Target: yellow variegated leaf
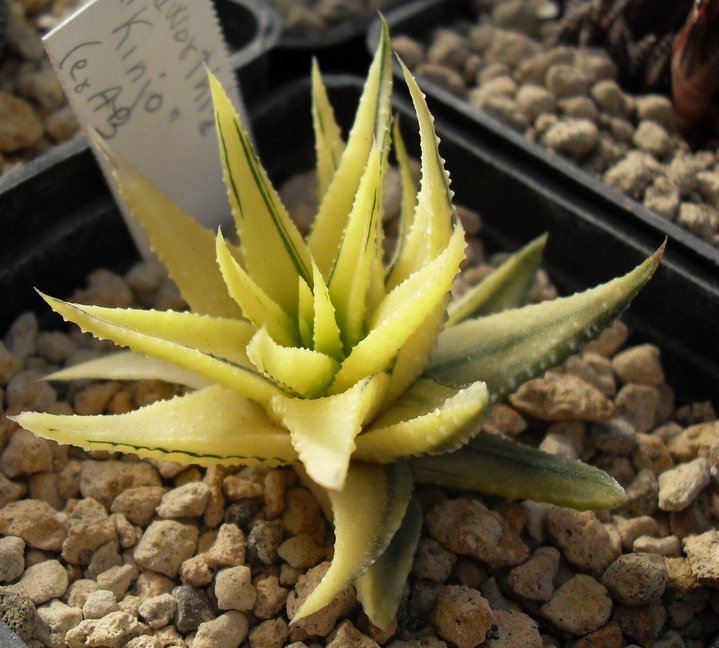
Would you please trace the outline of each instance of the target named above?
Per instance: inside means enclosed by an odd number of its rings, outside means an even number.
[[[369,333],[353,349],[340,368],[330,389],[330,393],[339,393],[365,376],[385,370],[408,339],[434,310],[445,307],[445,298],[459,269],[465,248],[464,233],[461,226],[457,225],[448,246],[442,253],[419,270],[391,292],[372,316]]]
[[[341,394],[310,400],[275,395],[270,404],[271,412],[290,432],[292,441],[307,472],[314,481],[327,489],[341,490],[344,485],[351,455],[355,448],[355,438],[361,430],[363,424],[375,411],[382,399],[388,380],[386,374],[377,374],[363,380]]]
[[[317,158],[317,169],[318,195],[320,199],[324,196],[338,166],[345,147],[340,128],[336,122],[333,110],[328,98],[327,91],[322,79],[317,61],[313,58],[312,65],[312,112],[316,154]]]
[[[295,314],[297,306],[297,276],[311,283],[311,269],[309,255],[301,235],[292,221],[271,183],[229,98],[215,76],[208,72],[216,118],[216,125],[223,168],[223,174],[240,239],[245,269],[257,284],[288,313]]]
[[[288,464],[298,459],[286,431],[272,425],[262,408],[233,391],[216,386],[210,386],[194,393],[155,403],[125,414],[86,416],[25,412],[14,418],[22,427],[58,443],[75,445],[86,449],[97,450],[131,452],[141,457],[181,463],[205,465],[220,464],[230,465],[266,462],[273,464]]]
[[[350,466],[344,488],[340,491],[328,491],[332,507],[335,530],[334,558],[325,576],[298,609],[292,620],[296,621],[315,612],[330,603],[349,585],[368,570],[383,553],[399,528],[410,500],[412,489],[412,480],[406,464],[400,462],[389,466],[355,463]]]
[[[272,396],[281,391],[253,369],[247,357],[244,348],[254,332],[254,327],[247,323],[236,320],[227,320],[182,312],[165,312],[110,308],[73,304],[42,295],[49,305],[64,318],[77,324],[82,330],[102,339],[108,339],[133,350],[171,363],[204,376],[261,404],[266,404]]]
[[[418,119],[420,131],[422,178],[415,213],[409,230],[388,278],[388,288],[395,287],[445,248],[451,235],[454,210],[452,203],[452,193],[449,187],[449,177],[438,149],[439,140],[434,129],[432,116],[429,111],[424,97],[416,82],[404,65],[403,71],[413,102]]]
[[[452,326],[464,320],[524,305],[528,293],[541,260],[547,237],[544,235],[532,241],[516,253],[512,255],[478,284],[470,289],[459,299],[450,304],[448,310],[447,326]]]
[[[402,457],[449,452],[462,446],[477,432],[488,405],[489,397],[485,383],[478,382],[461,389],[444,386],[432,380],[420,379],[407,392],[368,429],[356,439],[357,449],[354,456],[358,459],[378,463],[390,463]]]
[[[206,378],[191,371],[187,371],[158,359],[130,351],[122,351],[97,358],[57,371],[45,377],[46,380],[55,381],[86,380],[160,380],[187,386],[198,390],[212,383]]]
[[[385,630],[389,629],[396,615],[412,565],[414,556],[418,545],[423,521],[422,508],[416,496],[411,498],[400,527],[387,548],[369,570],[355,581],[357,596],[365,613],[373,625]]]
[[[152,247],[177,285],[183,298],[194,312],[221,317],[241,318],[241,311],[229,296],[215,262],[214,233],[201,225],[191,216],[170,200],[133,167],[120,157],[109,152],[97,137],[98,143],[113,165],[113,173],[120,191],[134,218],[142,227],[149,239]]]
[[[324,276],[328,276],[338,250],[359,183],[365,169],[373,141],[384,142],[390,116],[391,66],[389,36],[387,26],[383,23],[381,39],[367,78],[344,154],[318,210],[308,242],[312,255]]]
[[[314,321],[313,342],[315,350],[328,355],[339,362],[343,356],[343,347],[339,327],[336,320],[335,308],[331,301],[328,288],[317,266],[313,261],[314,294],[313,299],[313,315]]]
[[[277,342],[286,346],[295,345],[299,342],[294,322],[286,312],[262,290],[236,261],[231,252],[220,231],[217,232],[216,251],[217,261],[229,293],[241,308],[244,316],[258,328],[265,326],[270,334]]]
[[[382,409],[383,410],[390,406],[421,375],[426,367],[437,337],[444,327],[446,318],[446,308],[450,298],[448,294],[437,307],[405,342],[398,353],[390,374],[390,382]]]
[[[268,333],[264,327],[257,331],[247,346],[247,354],[254,365],[265,375],[289,392],[305,398],[312,398],[321,394],[332,381],[339,365],[333,358],[313,350],[300,347],[280,346]]]
[[[399,121],[395,120],[393,127],[393,142],[397,164],[400,172],[402,192],[399,229],[397,237],[397,244],[392,262],[392,266],[404,246],[413,221],[417,202],[418,186],[410,164],[410,160],[399,125]]]
[[[314,299],[312,290],[302,278],[299,278],[298,293],[298,323],[299,333],[302,344],[305,348],[314,348],[318,350],[314,344],[313,340],[314,328]]]
[[[353,347],[363,336],[366,323],[366,303],[376,246],[377,223],[380,215],[381,155],[379,148],[375,143],[370,153],[341,242],[338,254],[328,282],[329,295],[336,310],[336,316],[346,349]]]

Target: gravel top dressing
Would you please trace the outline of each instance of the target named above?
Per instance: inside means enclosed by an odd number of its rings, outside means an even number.
[[[176,647],[386,646],[570,648],[641,646],[701,648],[709,645],[719,627],[719,488],[715,477],[719,454],[719,423],[709,402],[674,403],[671,377],[664,374],[660,349],[648,343],[627,347],[628,328],[618,322],[557,369],[527,383],[491,410],[483,429],[518,439],[552,453],[583,459],[611,473],[628,491],[623,508],[595,514],[525,501],[508,501],[427,487],[419,490],[426,521],[397,619],[389,632],[382,632],[364,618],[351,587],[327,608],[292,624],[293,614],[327,569],[334,539],[315,499],[290,469],[181,466],[175,463],[139,461],[131,455],[86,452],[39,439],[5,417],[25,409],[78,414],[120,413],[181,393],[181,387],[153,381],[50,384],[37,379],[59,367],[79,362],[114,348],[77,332],[39,330],[35,314],[21,314],[0,344],[0,582],[0,618],[31,647]],[[123,277],[103,269],[93,272],[72,300],[109,306],[184,307],[176,291],[158,264],[142,261]],[[313,179],[299,175],[283,187],[283,198],[301,225],[313,210]],[[457,292],[484,276],[502,255],[486,256],[480,239],[473,238]],[[535,302],[556,294],[544,273],[540,272],[531,295]],[[480,215],[460,208],[463,225],[472,236],[481,231]],[[386,191],[387,215],[397,215],[399,191]]]
[[[435,26],[421,40],[393,30],[393,47],[418,78],[428,79],[526,136],[601,178],[606,184],[714,245],[719,245],[719,170],[716,133],[693,149],[679,131],[677,116],[668,95],[656,93],[631,94],[618,82],[620,71],[605,49],[551,44],[560,24],[557,19],[543,19],[543,12],[552,4],[528,0],[489,0],[475,3],[483,9],[475,19]]]

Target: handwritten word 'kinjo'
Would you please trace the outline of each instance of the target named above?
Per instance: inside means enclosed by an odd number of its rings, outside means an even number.
[[[198,130],[203,137],[214,125],[209,87],[205,66],[213,71],[214,49],[207,49],[197,44],[191,30],[188,7],[173,0],[154,0],[145,3],[134,0],[120,0],[120,4],[132,10],[132,14],[112,28],[105,40],[87,40],[72,47],[60,61],[59,69],[66,70],[73,84],[71,92],[84,97],[92,112],[101,114],[101,125],[94,124],[99,135],[107,140],[112,139],[137,111],[162,115],[171,123],[180,116],[181,109],[176,106],[166,106],[165,97],[158,87],[158,80],[168,76],[165,71],[153,70],[143,51],[148,43],[155,48],[159,43],[153,43],[153,36],[158,36],[158,30],[166,30],[172,42],[177,44],[178,77],[189,91],[187,95],[198,118]],[[122,68],[122,77],[108,83],[106,71],[91,64],[99,58],[100,51],[105,57],[108,50],[116,54]]]

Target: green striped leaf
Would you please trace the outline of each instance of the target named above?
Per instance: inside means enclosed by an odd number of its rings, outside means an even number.
[[[301,277],[311,285],[311,267],[309,254],[301,235],[292,221],[256,155],[248,134],[224,89],[214,75],[208,72],[213,101],[223,174],[240,240],[245,270],[264,291],[288,313],[295,314],[297,307],[297,276]]]
[[[528,244],[506,260],[477,285],[471,288],[460,298],[449,305],[448,312],[447,326],[451,326],[467,319],[498,312],[524,305],[541,260],[547,237],[543,235]]]
[[[130,452],[144,458],[188,464],[209,465],[217,464],[232,465],[265,462],[275,465],[292,463],[298,459],[287,432],[271,424],[262,408],[233,391],[215,385],[187,395],[157,402],[126,414],[89,416],[57,415],[34,412],[25,412],[13,418],[23,427],[45,438],[91,450]]]
[[[327,605],[374,564],[384,552],[399,528],[410,500],[412,489],[412,481],[409,469],[405,463],[398,463],[388,466],[358,463],[353,463],[348,472],[344,488],[340,491],[327,491],[332,507],[335,529],[334,557],[327,573],[298,609],[292,621],[294,622],[319,610]]]
[[[67,303],[41,294],[47,303],[66,320],[74,322],[83,330],[101,339],[109,339],[134,351],[148,355],[201,375],[224,386],[232,389],[261,404],[265,404],[280,390],[253,369],[244,349],[256,329],[246,322],[223,319],[183,312],[166,312],[108,308]]]
[[[265,326],[270,334],[277,342],[286,346],[291,346],[299,343],[298,334],[294,321],[285,311],[262,290],[235,259],[223,237],[222,233],[218,230],[216,241],[216,249],[217,263],[219,267],[228,292],[241,308],[243,315],[258,328]]]
[[[480,433],[466,446],[455,452],[439,456],[420,457],[411,461],[412,471],[416,482],[473,491],[514,499],[530,499],[583,510],[612,508],[621,505],[626,499],[624,490],[612,477],[603,471],[579,461],[548,453],[490,434]]]
[[[399,529],[395,534],[386,550],[365,574],[355,581],[357,596],[365,612],[372,624],[383,630],[388,630],[395,617],[412,566],[413,560],[419,541],[423,518],[421,506],[417,498],[413,497],[410,501]]]
[[[92,380],[124,380],[128,381],[143,380],[158,380],[187,386],[197,389],[209,386],[210,380],[193,372],[184,370],[176,366],[148,356],[130,351],[123,351],[102,356],[52,373],[44,378],[49,381]]]
[[[497,400],[542,371],[556,365],[607,326],[628,307],[633,298],[652,276],[660,261],[664,246],[626,275],[589,290],[567,297],[510,310],[473,320],[467,320],[444,330],[440,335],[425,374],[443,383],[459,385],[481,380],[487,382],[492,400]]]
[[[344,154],[318,210],[308,241],[312,255],[324,276],[328,276],[338,250],[360,181],[365,169],[373,142],[384,142],[390,118],[391,82],[391,55],[388,28],[383,22],[380,43],[370,68]]]
[[[389,463],[404,457],[450,452],[462,446],[477,432],[488,407],[489,398],[485,383],[475,383],[465,388],[447,387],[432,380],[420,379],[409,388],[401,398],[365,431],[357,439],[357,449],[354,456],[361,460],[379,463]]]
[[[316,155],[317,159],[317,192],[320,199],[325,195],[339,165],[345,146],[340,129],[335,119],[334,112],[328,98],[327,91],[322,79],[317,61],[313,57],[311,74],[312,86],[312,113]]]

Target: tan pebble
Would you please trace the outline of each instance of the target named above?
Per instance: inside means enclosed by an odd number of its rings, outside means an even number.
[[[634,465],[639,470],[649,469],[656,475],[661,473],[674,467],[674,462],[668,450],[666,445],[659,436],[639,433],[636,435],[637,443],[637,448],[634,455]]]
[[[303,569],[315,566],[326,556],[326,551],[324,547],[316,545],[312,537],[306,534],[302,534],[292,537],[286,540],[276,549],[279,556],[293,567]]]
[[[688,461],[697,457],[702,457],[708,460],[713,465],[719,465],[719,421],[712,421],[690,426],[671,438],[668,442],[668,448],[673,457],[680,461]]]
[[[249,624],[247,617],[236,611],[229,611],[212,620],[201,623],[198,628],[192,643],[192,648],[238,648],[244,641],[248,634]],[[285,641],[280,639],[282,632],[280,629],[278,637],[280,648]]]
[[[391,39],[392,49],[402,60],[410,70],[414,69],[418,64],[424,62],[425,56],[423,45],[419,42],[405,35],[400,34]]]
[[[431,536],[445,547],[456,554],[473,556],[493,567],[513,566],[525,561],[528,555],[528,549],[519,536],[501,515],[487,509],[479,501],[462,498],[454,500],[448,500],[435,506],[426,516],[425,523]]]
[[[214,528],[218,526],[224,518],[225,510],[225,498],[222,489],[222,484],[223,480],[226,475],[226,467],[214,465],[207,468],[203,481],[209,488],[209,495],[203,518],[204,525],[210,528]]]
[[[564,374],[549,373],[543,378],[530,380],[519,388],[517,392],[509,397],[511,404],[521,412],[545,420],[571,420],[602,421],[607,420],[614,415],[614,405],[596,388],[575,376]]]
[[[240,528],[233,524],[223,524],[219,529],[215,540],[212,546],[206,551],[205,558],[209,566],[214,569],[220,567],[225,567],[242,565],[245,561],[245,550],[246,546],[244,533]]]
[[[164,495],[168,491],[164,487],[158,486],[141,486],[134,488],[129,488],[120,493],[112,502],[110,510],[114,513],[123,513],[130,522],[136,525],[141,526],[148,524],[154,513],[156,508]]]
[[[281,514],[285,507],[284,494],[286,483],[286,473],[282,470],[274,469],[267,473],[264,480],[264,490],[263,495],[265,507],[265,514],[268,519],[273,519],[277,517]]]
[[[337,627],[328,638],[328,640],[326,644],[327,648],[379,648],[379,644],[374,640],[356,628],[350,620],[343,620]]]
[[[18,501],[26,492],[26,487],[24,484],[9,480],[1,471],[0,474],[0,510],[10,503]]]
[[[417,578],[422,578],[441,583],[445,581],[450,575],[458,557],[453,553],[445,549],[435,540],[431,538],[420,538],[419,544],[416,550],[414,560],[412,566],[412,572]]]
[[[282,618],[278,618],[264,621],[252,629],[249,634],[249,644],[251,648],[282,648],[286,643],[289,634],[289,628],[286,621]]]
[[[272,574],[264,577],[259,577],[254,581],[254,585],[257,597],[253,609],[254,615],[259,618],[266,619],[277,615],[281,609],[285,606],[289,590],[281,586],[278,578]]]
[[[177,387],[168,383],[157,380],[141,380],[136,383],[132,393],[135,401],[139,407],[151,404],[158,401],[169,399],[177,395]]]
[[[180,569],[180,577],[182,584],[197,587],[208,585],[212,581],[213,573],[208,564],[204,554],[200,554],[187,559],[183,562]]]
[[[109,382],[107,383],[98,383],[92,384],[78,392],[76,394],[73,400],[73,406],[76,413],[83,415],[91,415],[102,414],[111,398],[120,391],[120,384],[115,382]]]
[[[80,489],[83,496],[96,499],[109,509],[114,499],[124,490],[144,486],[160,486],[160,479],[156,469],[152,466],[143,462],[132,463],[120,461],[86,461],[82,463],[80,479]],[[118,510],[112,512],[126,512]]]
[[[353,588],[349,587],[327,606],[318,611],[295,622],[293,626],[300,628],[309,635],[316,635],[322,637],[328,636],[335,626],[339,618],[348,614],[355,605],[356,600]],[[300,577],[296,586],[288,596],[286,608],[288,617],[292,620],[300,606],[319,583],[329,568],[330,563],[324,562],[308,571],[305,575]]]
[[[35,627],[33,635],[42,645],[60,648],[65,645],[65,636],[67,631],[79,624],[83,619],[81,609],[67,605],[60,600],[54,599],[47,604],[38,607]]]
[[[98,619],[112,612],[118,611],[119,607],[115,595],[109,590],[98,589],[90,593],[85,602],[82,609],[83,615],[85,619]]]
[[[584,574],[577,574],[564,583],[555,593],[551,600],[541,607],[541,614],[562,630],[569,632],[575,635],[584,635],[597,629],[608,621],[612,608],[612,602],[605,587],[595,579]]]
[[[640,553],[642,552],[656,554],[668,557],[677,557],[681,555],[682,546],[679,538],[675,535],[672,535],[660,538],[649,536],[640,536],[635,539],[632,548],[635,553]]]
[[[20,501],[7,503],[0,511],[0,534],[19,536],[30,546],[39,549],[51,551],[59,551],[66,537],[67,516],[58,512],[45,502],[38,500],[26,499]]]
[[[49,472],[34,473],[28,481],[30,497],[34,499],[45,501],[58,511],[64,508],[64,501],[58,491],[58,485],[59,477],[57,473]]]
[[[25,560],[24,555],[25,543],[21,538],[10,535],[0,539],[0,582],[10,582],[15,580],[21,576],[25,568]]]
[[[172,592],[175,585],[174,581],[162,574],[150,571],[143,571],[138,577],[133,585],[133,593],[141,598],[142,600],[163,594]]]
[[[170,623],[175,613],[177,607],[177,603],[173,596],[169,593],[159,594],[159,595],[147,598],[139,605],[138,612],[151,628],[156,630],[165,626]]]
[[[88,564],[95,550],[107,542],[117,542],[117,536],[114,524],[103,505],[89,496],[79,502],[68,518],[67,537],[62,547],[62,558],[71,564]]]
[[[307,489],[299,487],[287,489],[285,496],[286,500],[286,506],[281,518],[284,528],[292,535],[307,533],[313,536],[318,545],[324,544],[325,530],[325,523],[319,505]]]
[[[612,621],[600,628],[578,639],[572,644],[572,648],[625,648],[625,643],[620,626],[616,622]]]
[[[76,291],[72,297],[72,301],[81,303],[114,308],[129,308],[133,302],[133,296],[123,278],[106,269],[98,269],[88,274],[88,286],[83,289]]]
[[[97,576],[97,583],[100,588],[109,590],[113,592],[118,600],[125,595],[132,584],[139,574],[138,568],[133,565],[127,564],[111,567]]]
[[[629,336],[629,331],[627,326],[620,320],[615,320],[612,324],[601,333],[597,339],[590,342],[585,346],[585,352],[593,352],[605,357],[612,357],[625,343]]]
[[[618,622],[624,634],[637,641],[640,645],[653,646],[665,622],[666,614],[664,606],[659,603],[638,607],[617,606],[613,615],[613,619]]]
[[[655,385],[664,382],[664,375],[661,363],[659,348],[651,343],[632,347],[615,355],[612,359],[612,366],[624,384],[631,382]]]
[[[617,558],[618,554],[610,541],[608,531],[597,518],[596,514],[590,511],[581,512],[559,507],[552,507],[547,513],[547,534],[563,552],[566,559],[578,568],[599,575]]]
[[[198,517],[203,515],[210,492],[209,486],[202,482],[191,482],[174,489],[164,494],[160,503],[157,507],[156,511],[159,517],[172,519],[181,518]]]
[[[119,566],[123,564],[122,558],[119,553],[117,540],[113,540],[101,545],[92,555],[85,572],[87,576],[93,578],[113,567]]]
[[[635,607],[658,602],[664,593],[668,577],[666,568],[662,557],[654,554],[638,553],[630,553],[621,556],[609,566],[602,576],[601,581],[611,594],[613,599],[624,605]]]
[[[173,578],[178,572],[183,562],[194,554],[198,536],[198,531],[196,527],[180,523],[173,520],[159,520],[154,522],[148,527],[134,551],[134,558],[142,568],[156,571]]]
[[[229,475],[223,479],[223,491],[227,498],[232,501],[236,501],[240,499],[258,497],[262,496],[264,491],[263,485],[255,482],[232,475]]]
[[[428,80],[438,85],[448,92],[458,96],[463,96],[467,93],[467,88],[464,80],[462,74],[454,70],[441,65],[427,62],[418,65],[414,72],[416,77]]]
[[[440,637],[451,642],[460,648],[472,648],[484,642],[487,633],[494,621],[494,615],[487,600],[476,590],[460,585],[448,585],[441,588],[432,616],[432,621]]]
[[[681,511],[688,507],[711,481],[711,466],[706,459],[700,457],[665,471],[658,476],[659,494],[659,509],[666,511]]]
[[[536,621],[523,612],[513,610],[497,609],[493,611],[496,630],[491,633],[491,637],[486,644],[488,648],[542,648],[543,644]]]
[[[535,601],[546,601],[550,600],[554,592],[553,580],[557,572],[560,554],[554,547],[538,547],[527,562],[513,568],[508,575],[508,584],[515,593],[524,598]]]
[[[71,607],[82,608],[90,594],[98,589],[98,585],[95,580],[87,579],[78,579],[70,584],[62,598]]]
[[[142,529],[131,524],[123,513],[113,513],[110,517],[114,525],[121,547],[124,549],[135,546],[139,540],[142,534]]]
[[[27,568],[18,584],[36,605],[44,603],[52,599],[61,597],[67,589],[69,582],[68,573],[62,564],[56,560],[48,560]]]
[[[526,429],[527,425],[525,420],[519,412],[505,404],[501,403],[492,405],[482,425],[483,430],[491,433],[504,435],[512,437],[518,435]]]
[[[292,587],[296,585],[297,581],[304,571],[293,567],[288,564],[283,562],[280,566],[280,570],[279,581],[282,585]]]
[[[110,648],[120,648],[133,638],[146,633],[147,627],[125,611],[118,611],[107,615],[100,619],[92,619],[83,621],[75,627],[68,631],[65,638],[68,648],[84,648],[88,646],[106,646]]]
[[[6,92],[0,92],[0,113],[3,117],[0,132],[0,152],[12,152],[29,147],[37,143],[43,135],[44,130],[42,122],[29,102],[14,96]]]
[[[28,431],[20,428],[12,436],[9,443],[0,456],[0,469],[10,478],[51,470],[52,466],[52,454],[48,442]]]
[[[616,516],[613,520],[622,541],[622,546],[625,551],[631,551],[634,541],[641,536],[653,536],[658,534],[659,529],[656,521],[653,517],[646,515],[637,517],[627,518]]]
[[[45,129],[49,137],[55,142],[61,142],[70,138],[80,130],[80,126],[77,117],[74,112],[69,106],[65,106],[47,116],[45,123]]]
[[[255,604],[257,595],[251,580],[252,576],[249,567],[241,565],[234,567],[230,567],[219,570],[215,578],[214,590],[218,607],[224,610],[232,609],[243,611],[252,610]]]
[[[22,363],[20,359],[10,352],[4,343],[0,340],[0,384],[7,384],[11,377],[21,369]]]
[[[196,466],[190,466],[185,468],[174,477],[174,484],[176,488],[182,487],[188,484],[201,481],[202,475],[200,468]]]
[[[713,529],[703,533],[686,537],[683,542],[685,553],[693,574],[701,583],[708,587],[719,588],[719,530]]]

